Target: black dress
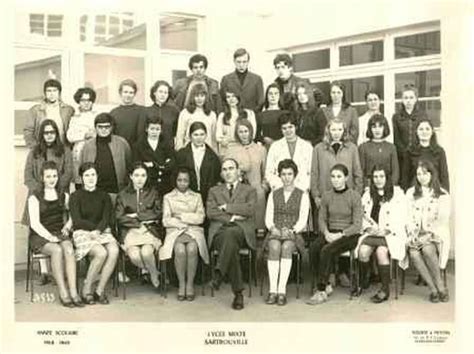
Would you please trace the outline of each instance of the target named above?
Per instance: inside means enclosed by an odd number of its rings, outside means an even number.
[[[45,200],[41,193],[34,193],[34,196],[39,200],[40,218],[41,224],[51,233],[61,239],[62,239],[61,231],[64,225],[65,201],[65,194],[61,193],[57,199],[51,201]],[[37,234],[31,227],[30,232],[29,240],[31,248],[36,252],[41,252],[44,245],[50,242],[50,241]]]

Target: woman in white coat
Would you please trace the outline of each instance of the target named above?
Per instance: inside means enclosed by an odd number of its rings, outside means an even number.
[[[198,252],[205,264],[209,264],[209,256],[203,229],[201,225],[204,221],[205,217],[205,213],[202,199],[200,194],[192,191],[189,187],[190,181],[190,173],[188,169],[184,167],[178,167],[176,175],[176,188],[172,191],[164,196],[163,205],[163,225],[166,229],[166,237],[163,247],[160,249],[159,254],[161,260],[170,259],[174,251],[174,260],[177,276],[179,281],[178,300],[181,301],[185,300],[193,301],[195,297],[194,290],[194,278],[196,274],[198,259]]]
[[[279,124],[284,137],[274,142],[270,147],[267,157],[265,172],[265,178],[269,184],[272,190],[282,187],[283,185],[278,173],[278,166],[279,162],[285,159],[290,159],[294,161],[298,168],[298,174],[295,180],[295,186],[304,191],[309,191],[310,185],[311,166],[313,150],[311,143],[307,142],[296,135],[296,129],[298,125],[297,118],[290,113],[284,113],[279,119]]]
[[[369,262],[371,255],[375,249],[378,267],[382,285],[380,290],[371,298],[372,302],[379,303],[388,300],[390,293],[390,258],[402,261],[405,257],[406,234],[405,230],[406,218],[406,200],[403,191],[398,187],[394,187],[389,172],[382,165],[375,165],[372,170],[370,185],[370,189],[365,192],[362,198],[363,217],[362,222],[363,235],[359,240],[357,253],[359,260],[359,266],[361,277],[361,288],[368,288]],[[361,289],[356,289],[356,295],[360,294]]]
[[[441,269],[445,269],[448,260],[450,245],[450,231],[449,227],[450,209],[450,197],[447,191],[441,188],[436,168],[429,160],[420,160],[417,167],[415,185],[409,189],[406,194],[408,202],[407,234],[408,240],[407,244],[410,256],[417,270],[428,286],[431,292],[429,298],[431,302],[449,302],[448,292],[441,278]]]

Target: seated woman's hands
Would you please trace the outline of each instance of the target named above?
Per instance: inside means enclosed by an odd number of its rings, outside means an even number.
[[[101,232],[98,230],[95,230],[91,231],[90,235],[93,240],[95,240],[99,238]]]
[[[125,215],[128,217],[133,218],[137,218],[138,216],[138,214],[136,213],[130,213]]]
[[[343,236],[342,232],[338,232],[334,233],[328,231],[325,233],[325,237],[326,241],[330,243],[335,241]]]

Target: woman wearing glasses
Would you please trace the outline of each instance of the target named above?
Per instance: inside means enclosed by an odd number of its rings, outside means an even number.
[[[92,109],[96,99],[96,93],[93,89],[86,87],[82,88],[79,88],[74,95],[74,99],[78,106],[78,111],[71,119],[66,136],[68,141],[73,144],[72,151],[74,170],[74,181],[76,188],[80,188],[80,179],[78,172],[80,161],[80,155],[85,142],[95,137],[96,135],[94,127],[94,120],[97,114],[98,113]]]
[[[88,141],[84,146],[81,156],[81,164],[87,162],[95,162],[98,176],[97,188],[106,191],[111,195],[113,205],[115,202],[115,197],[118,192],[128,185],[128,178],[127,173],[128,169],[131,164],[131,150],[126,140],[119,136],[112,134],[114,119],[109,113],[101,113],[95,118],[94,123],[97,137]]]

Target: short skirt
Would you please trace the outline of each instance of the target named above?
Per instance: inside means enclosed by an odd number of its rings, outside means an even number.
[[[81,230],[77,230],[73,232],[73,239],[76,250],[76,260],[78,261],[85,257],[89,252],[95,245],[99,245],[106,244],[112,242],[117,242],[111,232],[110,227],[101,232],[97,238],[92,236],[93,235],[91,231]]]
[[[417,236],[413,237],[410,237],[407,243],[408,248],[411,249],[420,250],[425,246],[433,243],[437,243],[437,244],[441,243],[441,241],[439,237],[437,237],[434,233],[428,232],[420,232]]]
[[[142,224],[139,228],[132,228],[127,231],[124,240],[124,245],[122,246],[125,251],[127,251],[129,247],[147,245],[152,245],[155,251],[156,251],[160,248],[162,244],[161,240],[156,237]]]

